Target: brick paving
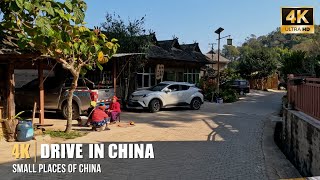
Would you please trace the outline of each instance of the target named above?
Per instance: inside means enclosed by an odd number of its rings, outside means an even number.
[[[49,163],[101,163],[103,173],[99,174],[11,174],[7,178],[24,179],[86,179],[90,178],[103,179],[223,179],[271,179],[275,177],[268,174],[269,171],[266,165],[266,159],[273,157],[266,157],[263,150],[264,132],[264,128],[270,114],[279,110],[282,93],[260,92],[255,91],[237,103],[218,105],[220,104],[205,103],[200,111],[194,111],[187,109],[173,109],[167,110],[154,114],[143,112],[135,112],[123,113],[121,117],[124,122],[132,120],[136,122],[136,126],[130,127],[119,127],[115,125],[110,126],[111,131],[99,132],[93,132],[84,137],[66,141],[69,143],[106,143],[106,145],[113,142],[144,142],[153,144],[155,155],[155,159],[115,159],[91,160],[87,158],[75,160],[50,160]],[[12,163],[2,164],[0,174],[9,172]],[[288,171],[296,171],[293,169],[288,169]],[[285,159],[279,159],[282,161],[288,161]],[[272,146],[277,147],[273,144],[267,146]],[[281,154],[278,150],[276,153]]]

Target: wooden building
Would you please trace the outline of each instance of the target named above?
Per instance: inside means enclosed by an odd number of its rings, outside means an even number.
[[[86,77],[91,80],[96,84],[100,84],[103,86],[108,86],[112,92],[116,86],[116,95],[120,97],[121,99],[126,100],[131,93],[136,90],[148,88],[162,81],[175,81],[195,83],[195,84],[199,83],[201,76],[205,73],[201,70],[208,64],[214,64],[214,62],[210,62],[209,58],[201,52],[198,43],[180,45],[178,39],[158,41],[154,33],[152,34],[133,38],[133,45],[138,38],[139,40],[135,46],[142,46],[138,42],[144,42],[147,46],[146,50],[142,52],[137,52],[144,48],[138,48],[140,47],[133,48],[129,51],[130,48],[122,47],[119,51],[107,64],[103,65],[103,70],[101,71],[97,68],[93,71],[88,71]],[[159,64],[164,66],[164,73],[161,79],[156,79],[156,68]],[[125,42],[129,42],[127,38]],[[118,41],[121,45],[121,40]]]
[[[198,43],[180,45],[178,39],[176,38],[169,40],[158,41],[154,33],[147,36],[143,36],[150,40],[150,44],[144,53],[121,52],[126,53],[130,55],[119,58],[112,58],[112,61],[116,63],[117,75],[117,84],[119,87],[119,93],[116,94],[126,100],[131,93],[135,90],[144,89],[148,88],[162,81],[174,81],[195,83],[198,84],[203,73],[202,70],[206,65],[212,63],[200,50]],[[164,65],[164,73],[162,78],[156,78],[156,69],[158,65]]]
[[[153,45],[151,45],[147,51],[146,58],[147,63],[145,64],[144,68],[137,71],[136,82],[136,89],[144,88],[148,88],[161,81],[159,78],[158,81],[155,77],[155,73],[156,65],[160,64],[164,64],[164,74],[162,80],[165,81],[174,81],[195,83],[199,83],[201,75],[201,68],[210,63],[209,59],[204,55],[202,53],[199,47],[198,43],[180,45],[177,39],[170,40],[158,41]]]

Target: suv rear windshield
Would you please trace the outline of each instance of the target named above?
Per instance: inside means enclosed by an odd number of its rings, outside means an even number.
[[[239,81],[239,85],[243,85],[243,86],[247,85],[247,81]]]

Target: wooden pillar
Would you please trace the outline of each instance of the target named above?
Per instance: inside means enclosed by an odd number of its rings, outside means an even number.
[[[10,119],[15,116],[15,111],[14,94],[15,87],[14,74],[14,65],[15,64],[11,63],[9,64],[8,65],[8,72],[7,70],[8,75],[7,82],[8,82],[7,97],[7,117]]]
[[[116,70],[116,61],[117,60],[113,59],[113,78],[114,92],[115,97],[116,95],[116,90],[117,92],[116,87],[117,83]]]
[[[38,71],[39,87],[40,94],[39,99],[39,103],[40,109],[39,122],[40,124],[44,124],[44,94],[43,79],[44,81],[43,74],[43,65],[42,60],[38,60]]]

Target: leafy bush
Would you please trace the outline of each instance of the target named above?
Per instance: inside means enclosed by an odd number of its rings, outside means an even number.
[[[200,81],[200,85],[199,85],[202,90],[203,90],[204,98],[205,99],[211,101],[213,93],[216,91],[217,85],[212,79],[208,79],[208,80],[201,79]]]
[[[225,82],[229,80],[232,80],[241,79],[241,76],[240,75],[235,69],[231,68],[226,68],[220,72],[220,83]]]
[[[235,90],[228,88],[230,89],[222,89],[220,95],[220,96],[223,100],[223,102],[228,103],[236,102],[238,99],[238,94]]]

